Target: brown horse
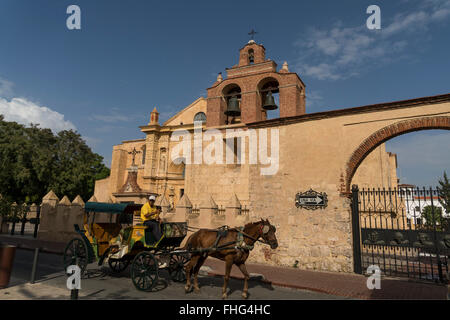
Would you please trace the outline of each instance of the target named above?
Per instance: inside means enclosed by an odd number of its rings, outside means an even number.
[[[256,241],[259,241],[270,245],[271,249],[275,249],[279,246],[275,234],[276,230],[274,226],[270,224],[268,220],[262,220],[260,221],[246,224],[244,228],[233,228],[226,231],[202,229],[196,232],[190,236],[184,248],[192,253],[191,259],[186,266],[186,274],[187,282],[185,288],[186,293],[191,292],[191,272],[193,269],[194,283],[194,292],[200,293],[197,276],[200,269],[209,255],[224,261],[226,265],[225,270],[224,282],[222,290],[222,299],[227,298],[227,287],[232,267],[234,263],[240,269],[244,276],[244,287],[242,295],[244,299],[248,298],[248,284],[249,274],[246,269],[245,263]],[[263,241],[259,240],[261,237]]]

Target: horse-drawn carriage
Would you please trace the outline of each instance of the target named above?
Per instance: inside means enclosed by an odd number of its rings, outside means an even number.
[[[69,241],[64,251],[64,266],[66,270],[69,265],[79,265],[83,276],[88,264],[97,261],[99,266],[108,263],[113,272],[120,273],[131,263],[131,278],[134,285],[139,290],[148,291],[152,289],[158,281],[160,266],[165,264],[173,281],[182,282],[186,280],[184,266],[189,258],[188,252],[177,250],[187,233],[187,222],[163,222],[161,226],[162,236],[159,240],[154,238],[151,232],[147,232],[147,227],[139,223],[132,225],[134,215],[139,215],[142,204],[113,204],[94,202],[86,202],[85,207],[84,223],[82,230],[78,225],[74,226],[79,236]]]
[[[211,256],[225,261],[226,269],[222,294],[223,299],[227,297],[226,289],[232,265],[236,264],[244,275],[244,288],[242,296],[247,299],[248,283],[249,275],[244,264],[257,241],[268,245],[275,250],[278,245],[275,233],[277,229],[266,220],[257,221],[238,228],[230,228],[226,226],[216,229],[203,229],[190,227],[197,230],[187,241],[184,248],[179,248],[188,231],[187,222],[163,222],[161,226],[162,236],[159,240],[154,238],[144,225],[139,223],[133,225],[133,215],[139,215],[142,204],[113,204],[93,202],[86,202],[83,229],[76,225],[74,227],[79,236],[69,241],[64,251],[64,266],[66,270],[69,265],[78,265],[84,275],[88,264],[97,261],[100,266],[107,262],[113,272],[123,272],[131,262],[131,278],[134,285],[138,290],[151,291],[154,287],[159,277],[159,270],[163,268],[167,269],[173,281],[182,282],[186,281],[185,289],[186,293],[191,292],[191,273],[194,279],[194,290],[199,292],[197,277],[200,269],[207,257]],[[98,220],[96,215],[102,215]]]

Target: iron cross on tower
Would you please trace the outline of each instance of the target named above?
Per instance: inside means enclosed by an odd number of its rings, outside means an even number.
[[[257,32],[253,29],[248,33],[251,37],[251,40],[255,40],[254,39],[255,34],[259,33]]]
[[[132,154],[132,166],[136,166],[135,162],[135,158],[136,154],[141,153],[141,151],[137,151],[135,147],[133,150],[134,151],[128,152],[128,154]]]

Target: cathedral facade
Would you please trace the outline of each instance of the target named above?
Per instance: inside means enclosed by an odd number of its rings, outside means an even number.
[[[202,166],[194,165],[187,169],[185,161],[178,163],[171,162],[171,151],[178,141],[171,141],[172,133],[185,129],[193,134],[195,121],[200,122],[203,130],[212,129],[224,130],[229,129],[248,129],[247,124],[256,123],[267,120],[269,110],[263,107],[269,91],[279,106],[279,119],[305,115],[305,85],[297,74],[290,72],[286,61],[277,72],[277,63],[265,57],[265,48],[252,40],[239,51],[239,61],[237,65],[227,69],[227,79],[219,74],[216,81],[207,91],[207,98],[200,97],[161,125],[159,121],[159,115],[156,107],[151,114],[149,123],[139,128],[145,135],[145,139],[129,140],[113,147],[110,177],[96,182],[95,196],[100,201],[144,203],[151,193],[174,208],[189,187],[201,190],[190,195],[191,199],[201,203],[203,190],[202,179],[196,179],[199,169],[203,170]],[[398,182],[396,173],[397,163],[396,155],[386,151],[383,143],[363,163],[354,178],[354,182],[361,186],[396,187]],[[211,179],[224,186],[227,191],[217,188],[209,189],[209,194],[217,191],[213,198],[224,203],[235,194],[245,205],[249,205],[248,182],[248,167],[244,165],[228,165],[223,166],[211,165],[205,167],[207,180]],[[238,115],[227,116],[227,109],[232,99],[237,99]],[[233,179],[228,180],[221,170],[234,172]],[[228,147],[224,140],[224,150]],[[188,173],[190,181],[185,181]]]

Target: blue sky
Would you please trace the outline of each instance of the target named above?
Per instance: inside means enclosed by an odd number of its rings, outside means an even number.
[[[265,45],[267,56],[280,64],[287,60],[290,69],[297,72],[306,84],[308,113],[446,93],[450,93],[450,0],[356,1],[153,1],[1,0],[0,5],[0,111],[13,120],[24,123],[37,122],[54,130],[76,129],[94,150],[104,156],[106,165],[110,164],[112,146],[124,140],[142,138],[138,126],[147,123],[152,110],[156,105],[163,121],[202,95],[215,80],[217,73],[237,63],[238,51],[249,39],[248,32],[253,28],[257,29],[256,41]],[[435,184],[444,169],[450,170],[450,133],[443,131],[423,131],[402,136],[387,142],[387,150],[398,153],[400,181],[422,185]],[[381,30],[368,30],[365,26],[367,16],[366,9],[371,3],[381,7]],[[81,30],[68,30],[66,26],[66,8],[74,3],[81,8]]]

